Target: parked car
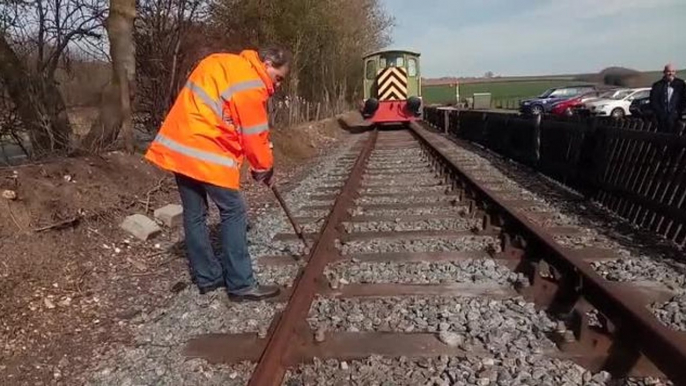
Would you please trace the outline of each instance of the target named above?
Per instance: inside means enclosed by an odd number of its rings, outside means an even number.
[[[644,118],[651,118],[653,115],[653,111],[650,102],[650,98],[649,94],[644,97],[636,98],[632,101],[630,105],[629,110],[632,116]]]
[[[570,116],[575,115],[579,108],[583,107],[584,103],[594,100],[598,98],[606,92],[601,90],[596,90],[587,92],[575,97],[555,103],[551,109],[551,114],[562,116]]]
[[[649,96],[650,88],[635,88],[631,89],[624,89],[615,91],[610,95],[584,104],[589,113],[596,116],[607,116],[615,118],[621,118],[632,115],[629,108],[633,100],[642,98]]]
[[[567,86],[550,88],[537,97],[524,100],[520,102],[520,113],[527,115],[538,115],[544,113],[549,113],[554,105],[558,102],[572,98],[584,93],[597,90],[597,88],[592,85],[580,85],[576,86]]]

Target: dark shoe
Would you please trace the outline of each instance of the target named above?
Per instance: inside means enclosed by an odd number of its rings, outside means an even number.
[[[280,294],[280,290],[278,286],[257,285],[247,290],[243,291],[239,293],[229,293],[229,297],[232,301],[239,302],[247,300],[257,301],[265,299],[274,297]]]
[[[213,291],[220,288],[224,287],[224,282],[222,281],[207,286],[201,287],[199,285],[199,291],[201,295],[203,295]]]

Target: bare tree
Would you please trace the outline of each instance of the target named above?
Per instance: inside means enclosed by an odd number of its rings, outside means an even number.
[[[383,47],[390,42],[389,32],[393,25],[393,19],[386,14],[378,0],[360,0],[356,1],[340,0],[217,0],[211,8],[212,26],[234,42],[239,42],[244,46],[257,47],[264,44],[278,43],[288,47],[294,52],[294,61],[287,92],[302,96],[309,100],[315,100],[338,104],[350,99],[361,88],[362,64],[361,57],[365,52]]]
[[[183,84],[186,76],[193,66],[215,39],[210,36],[210,28],[203,24],[206,19],[209,0],[140,0],[138,6],[138,15],[136,21],[135,38],[137,53],[136,59],[137,83],[137,110],[146,126],[154,130],[158,127]]]
[[[110,45],[110,55],[112,59],[112,80],[103,93],[100,108],[100,115],[91,128],[82,145],[91,151],[101,149],[114,143],[120,134],[127,151],[133,152],[134,146],[133,125],[131,103],[132,97],[135,93],[135,62],[134,29],[134,20],[136,16],[136,0],[110,0],[109,14],[106,21],[106,27]]]
[[[19,116],[31,139],[34,155],[40,155],[50,152],[67,150],[69,144],[70,126],[64,103],[54,82],[47,82],[42,78],[37,78],[31,74],[14,51],[4,36],[0,35],[0,76],[8,94],[16,107]]]
[[[0,4],[2,35],[0,42],[0,76],[24,126],[31,139],[34,156],[39,156],[46,153],[67,151],[71,144],[71,129],[64,100],[55,81],[55,74],[61,60],[65,59],[70,49],[79,49],[97,51],[95,41],[100,38],[99,31],[102,25],[102,17],[104,13],[103,0],[40,0],[32,1],[10,0]]]

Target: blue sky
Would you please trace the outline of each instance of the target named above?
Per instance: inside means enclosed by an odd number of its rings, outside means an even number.
[[[427,77],[454,76],[482,76],[487,70],[502,75],[531,75],[597,72],[608,66],[621,66],[644,70],[660,70],[666,62],[673,62],[680,68],[686,68],[686,6],[685,0],[427,0],[382,0],[386,9],[395,19],[392,47],[413,49],[420,51],[423,75]]]

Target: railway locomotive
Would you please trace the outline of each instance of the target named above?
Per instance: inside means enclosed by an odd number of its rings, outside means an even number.
[[[398,124],[407,123],[419,119],[422,113],[421,84],[419,53],[403,50],[383,50],[370,53],[363,57],[364,67],[364,78],[363,83],[364,99],[360,107],[360,112],[364,119],[373,124]]]

